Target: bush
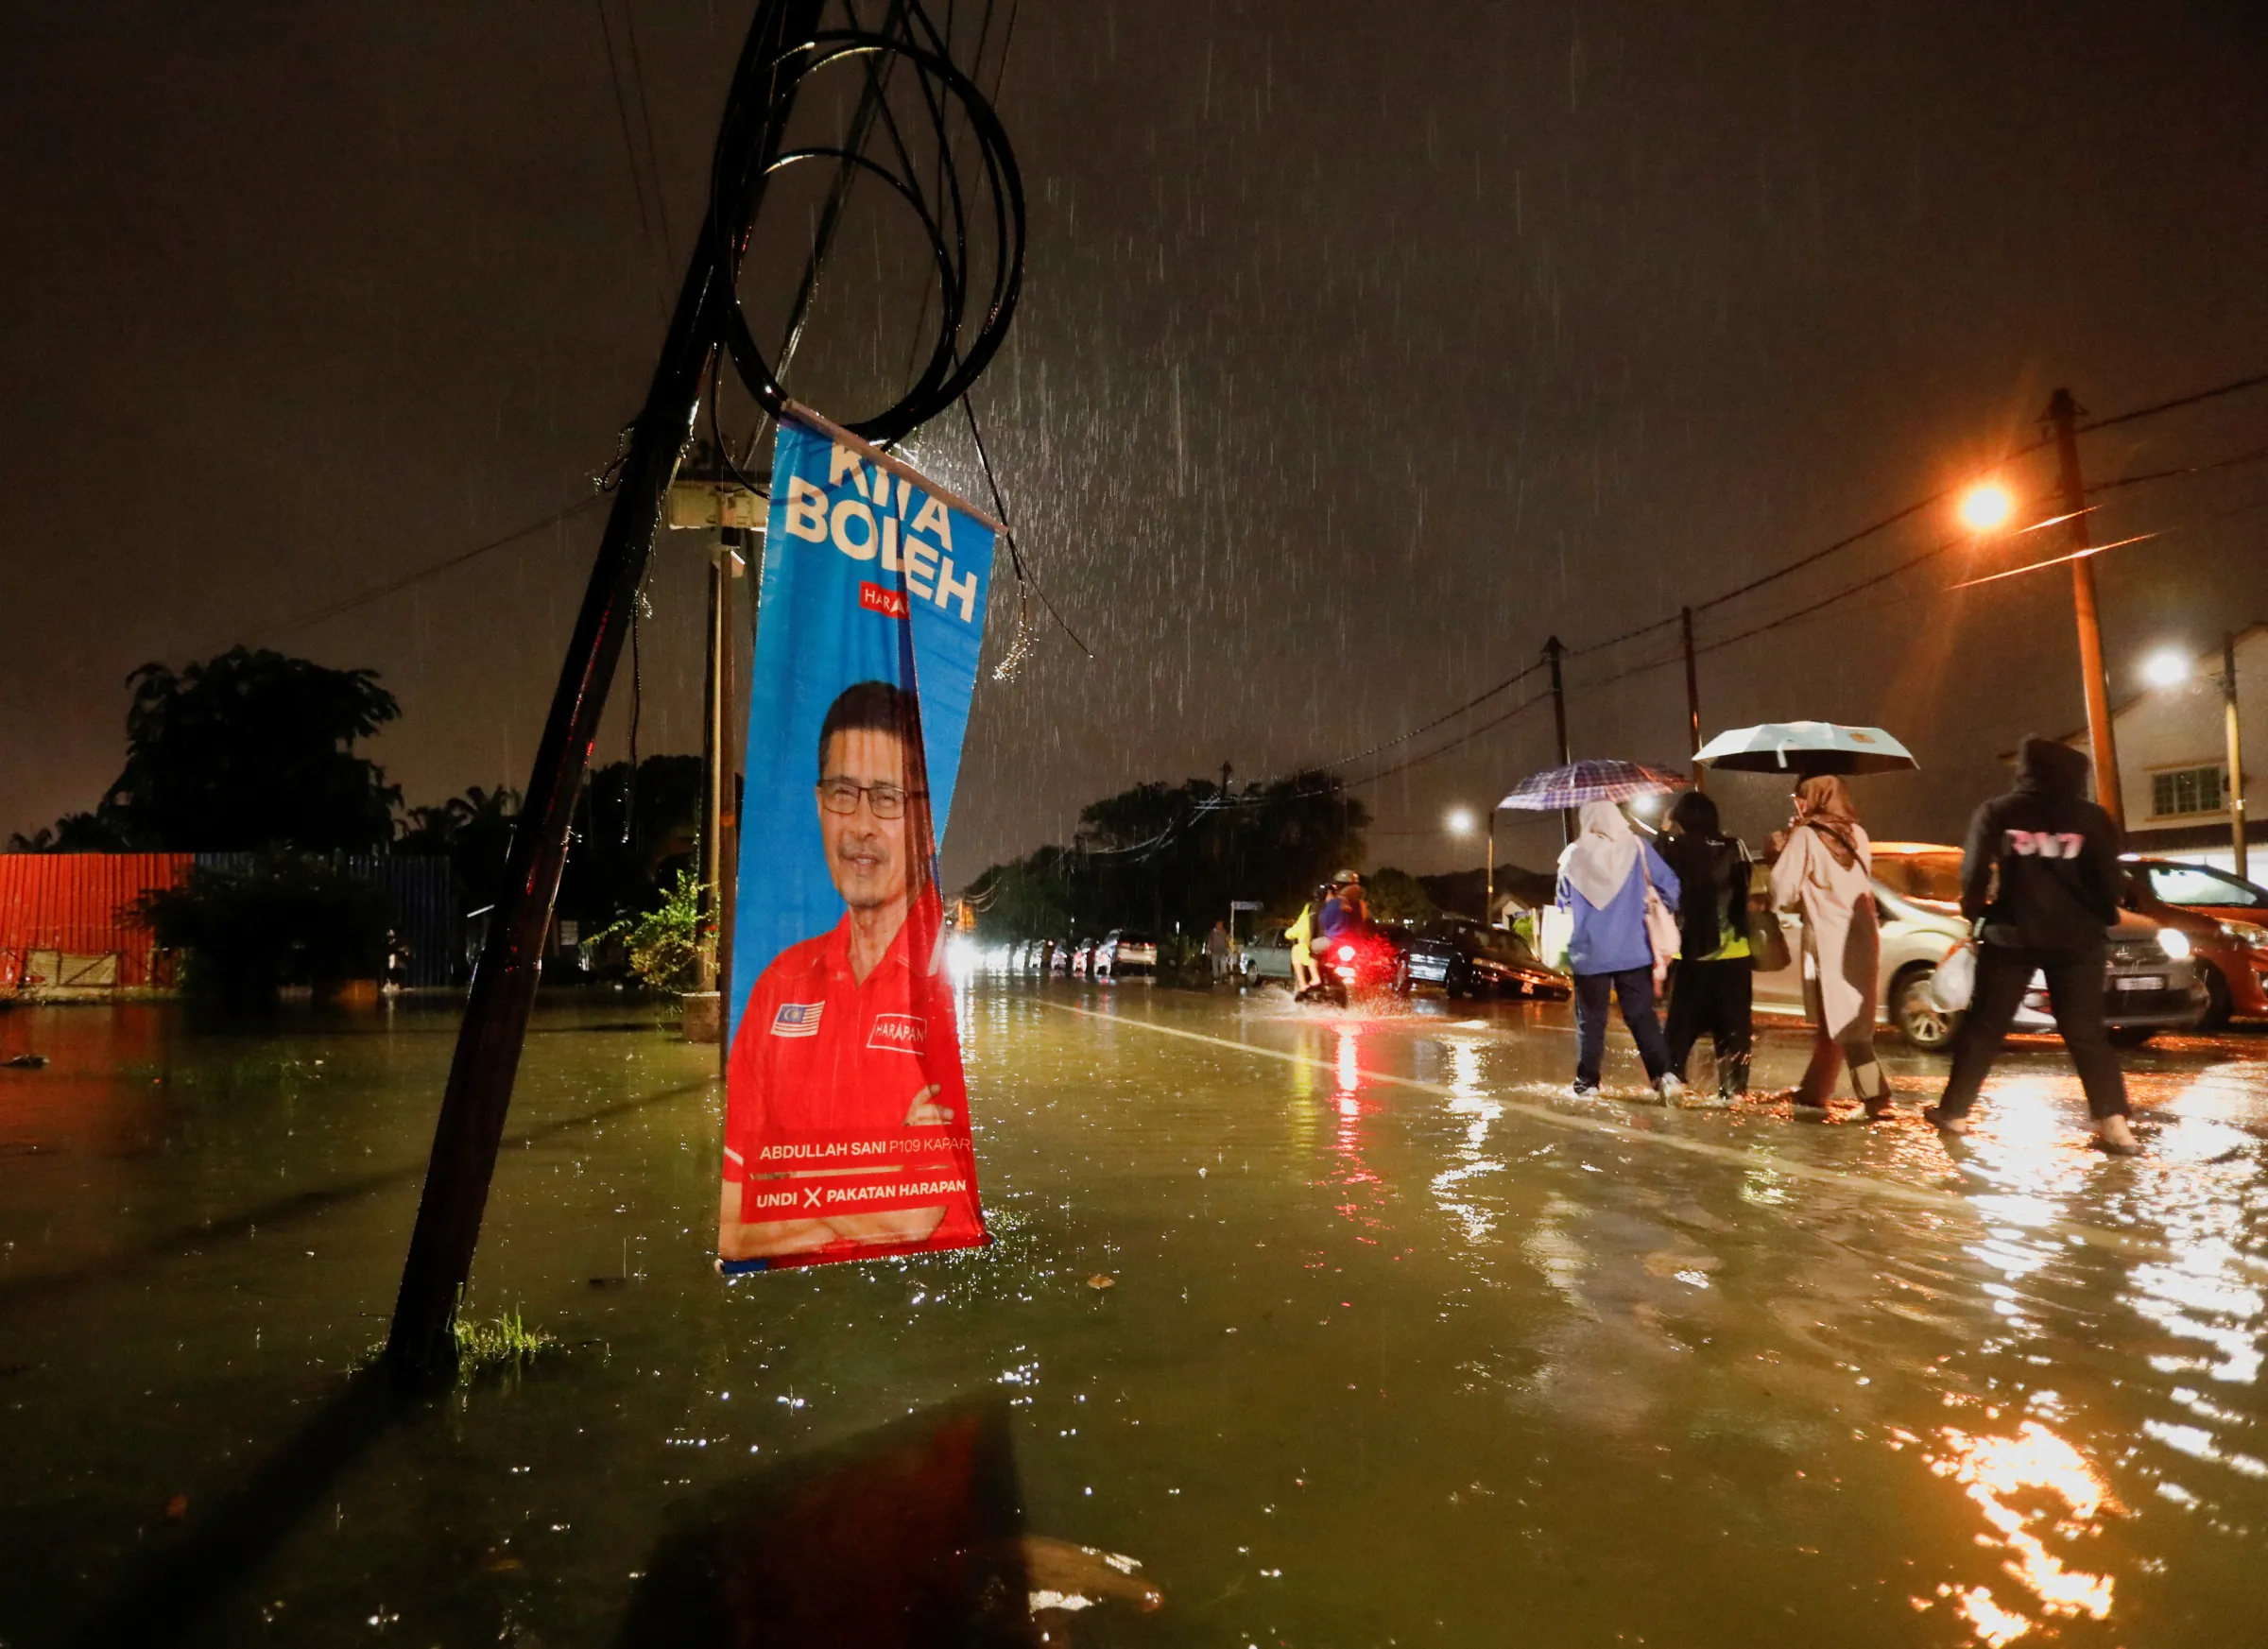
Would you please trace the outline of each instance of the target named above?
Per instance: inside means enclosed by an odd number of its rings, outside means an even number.
[[[659,992],[675,995],[697,990],[715,940],[701,911],[704,887],[694,871],[683,870],[655,910],[618,921],[593,936],[594,942],[620,934],[628,948],[630,971],[640,982]]]
[[[161,946],[184,952],[183,987],[194,994],[245,1002],[269,1000],[285,985],[326,987],[355,979],[382,977],[392,914],[386,890],[321,856],[277,854],[241,869],[196,866],[179,887],[146,893],[136,907]]]

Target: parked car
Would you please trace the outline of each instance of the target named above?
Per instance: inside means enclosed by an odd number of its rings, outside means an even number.
[[[2135,855],[2128,860],[2136,884],[2128,904],[2145,917],[2183,928],[2192,938],[2209,1005],[2201,1028],[2217,1029],[2233,1017],[2268,1018],[2268,890],[2216,867]]]
[[[1459,970],[1461,959],[1454,944],[1427,931],[1383,925],[1380,930],[1397,949],[1400,963],[1391,983],[1397,994],[1409,995],[1419,985],[1439,987],[1452,995],[1451,982]]]
[[[1879,984],[1881,1017],[1894,1024],[1910,1044],[1926,1050],[1946,1048],[1959,1021],[1937,1008],[1929,988],[1938,963],[1967,936],[1967,926],[1959,914],[1961,850],[1939,843],[1873,843],[1874,886],[1882,935]],[[2128,911],[2109,931],[2106,976],[2109,1023],[2115,1039],[2132,1045],[2159,1030],[2191,1028],[2204,1017],[2208,1002],[2187,932]],[[1803,1011],[1800,921],[1792,912],[1781,915],[1793,959],[1790,968],[1755,975],[1755,998],[1759,1008]],[[2042,980],[2036,978],[2018,1010],[2014,1030],[2046,1034],[2056,1028]]]
[[[1241,953],[1246,980],[1255,983],[1270,978],[1289,982],[1292,976],[1291,949],[1285,926],[1281,924],[1270,924],[1260,929],[1251,939],[1242,944]]]
[[[1446,944],[1453,953],[1444,988],[1451,998],[1491,994],[1566,999],[1572,993],[1569,978],[1544,966],[1518,935],[1504,928],[1491,929],[1467,917],[1444,916],[1420,930],[1426,937]]]
[[[1100,980],[1155,976],[1158,963],[1158,947],[1155,938],[1147,934],[1127,930],[1113,930],[1095,946],[1091,966],[1091,977]]]

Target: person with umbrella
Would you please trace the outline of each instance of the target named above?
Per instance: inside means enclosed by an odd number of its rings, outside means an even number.
[[[1778,853],[1770,876],[1774,909],[1798,911],[1804,923],[1802,969],[1806,1006],[1815,1029],[1813,1055],[1799,1085],[1785,1095],[1798,1108],[1826,1109],[1842,1065],[1847,1060],[1854,1091],[1872,1120],[1890,1113],[1893,1094],[1872,1046],[1877,1009],[1880,931],[1872,890],[1870,844],[1841,776],[1818,772],[1801,780],[1795,791],[1796,811],[1788,829],[1774,835]]]
[[[1658,847],[1679,884],[1680,953],[1668,1011],[1666,1039],[1672,1066],[1682,1082],[1692,1049],[1704,1029],[1711,1034],[1716,1059],[1718,1105],[1730,1104],[1746,1093],[1753,1039],[1753,969],[1747,928],[1750,857],[1740,840],[1724,834],[1715,802],[1701,791],[1688,791],[1672,805]]]
[[[1573,983],[1578,1042],[1573,1094],[1592,1098],[1599,1093],[1609,992],[1638,1047],[1649,1082],[1664,1103],[1675,1104],[1684,1097],[1683,1084],[1675,1073],[1655,1006],[1655,952],[1646,922],[1649,889],[1675,913],[1680,894],[1676,875],[1651,846],[1639,841],[1616,802],[1601,799],[1581,804],[1581,832],[1559,857],[1557,902],[1572,919],[1568,961]]]

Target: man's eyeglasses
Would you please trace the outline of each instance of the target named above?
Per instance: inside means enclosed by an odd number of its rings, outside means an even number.
[[[822,780],[817,787],[820,803],[828,812],[845,816],[856,814],[863,796],[874,817],[883,820],[894,820],[903,816],[910,797],[926,794],[889,784],[861,785],[846,779]]]

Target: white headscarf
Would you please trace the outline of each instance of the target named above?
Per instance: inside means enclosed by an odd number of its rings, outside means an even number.
[[[1585,803],[1580,814],[1582,832],[1562,852],[1559,862],[1560,874],[1594,907],[1606,907],[1627,883],[1641,847],[1619,805],[1606,800]]]

